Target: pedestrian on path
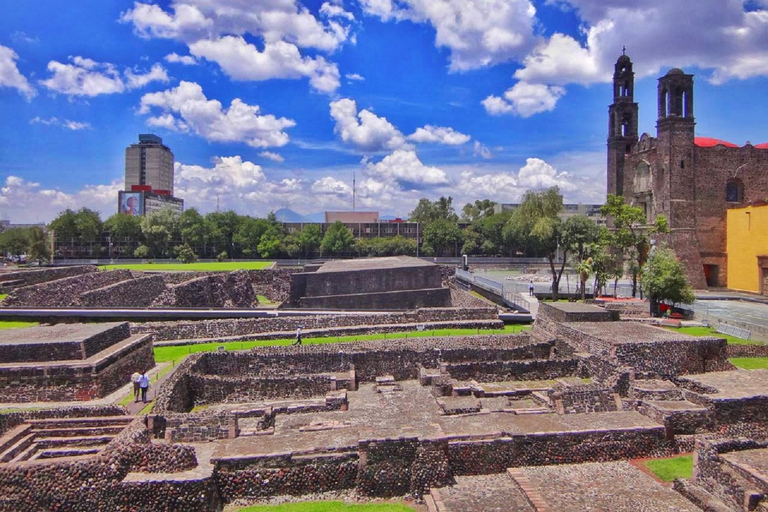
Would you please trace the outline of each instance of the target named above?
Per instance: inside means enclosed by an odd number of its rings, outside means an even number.
[[[302,329],[300,325],[297,329],[295,343],[294,341],[293,345],[301,345],[302,343],[302,337],[301,339],[302,331],[301,333]]]
[[[534,284],[532,280],[531,279],[529,286],[529,296],[534,296]]]
[[[145,371],[140,377],[139,382],[140,389],[142,402],[145,403],[147,402],[147,392],[150,385],[150,380]]]
[[[131,381],[133,384],[134,401],[135,403],[139,401],[140,393],[140,386],[139,382],[141,375],[139,372],[134,372],[131,376]]]

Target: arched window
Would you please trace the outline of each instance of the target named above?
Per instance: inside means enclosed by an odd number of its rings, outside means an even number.
[[[726,202],[733,203],[742,203],[744,195],[743,182],[739,179],[732,179],[727,182],[726,187]]]

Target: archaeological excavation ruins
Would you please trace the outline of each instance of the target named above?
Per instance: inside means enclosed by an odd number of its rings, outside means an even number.
[[[271,497],[345,493],[364,498],[411,498],[426,510],[442,512],[606,510],[743,511],[768,510],[768,370],[739,370],[727,360],[740,350],[719,337],[694,337],[658,327],[599,305],[563,302],[541,303],[532,329],[513,334],[503,331],[496,308],[453,286],[447,270],[425,264],[428,277],[411,277],[412,267],[393,278],[384,264],[373,262],[382,273],[379,288],[351,288],[360,300],[380,305],[393,282],[402,290],[439,288],[437,307],[320,316],[303,313],[254,319],[117,322],[105,324],[61,324],[0,332],[0,387],[6,402],[56,405],[0,410],[0,511],[87,510],[219,511],[229,504],[256,503]],[[218,350],[190,354],[159,386],[152,411],[134,415],[105,398],[126,382],[134,369],[149,370],[155,363],[151,347],[286,337],[299,326],[318,335],[389,333],[386,340],[255,347],[249,350]],[[694,453],[694,477],[666,487],[627,461]],[[320,276],[259,278],[289,299],[292,290],[317,290],[295,297],[328,297],[333,304],[350,300],[338,283],[324,285]],[[477,334],[432,336],[433,329],[470,326]],[[766,355],[762,347],[749,347],[752,356]],[[398,335],[420,326],[419,336]]]

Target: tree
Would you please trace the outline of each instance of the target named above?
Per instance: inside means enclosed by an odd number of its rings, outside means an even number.
[[[462,209],[461,221],[473,223],[483,218],[492,216],[495,212],[494,208],[497,203],[488,199],[481,200],[477,200],[473,203],[467,203]]]
[[[60,242],[73,241],[78,237],[78,232],[75,220],[75,212],[68,208],[65,211],[60,213],[49,225],[49,230],[55,232],[55,236]]]
[[[28,254],[29,259],[36,261],[40,264],[44,262],[49,262],[51,258],[50,242],[47,234],[40,226],[32,226],[28,232],[28,239],[29,243]]]
[[[281,224],[274,222],[276,223],[270,225],[261,237],[257,249],[260,257],[266,259],[273,258],[279,255],[282,249],[282,244],[285,236]]]
[[[103,231],[103,225],[99,213],[93,210],[83,207],[75,213],[74,221],[78,237],[82,243],[90,243],[98,241]]]
[[[649,298],[651,314],[659,314],[659,303],[664,302],[674,304],[691,304],[696,299],[693,290],[687,278],[685,270],[672,249],[664,247],[658,247],[653,250],[642,270],[642,278],[645,290]]]
[[[124,250],[130,250],[131,243],[138,243],[141,239],[142,234],[141,227],[141,217],[117,213],[108,218],[103,224],[105,231],[109,233],[110,238],[109,257],[112,258],[116,250],[118,257]]]
[[[425,198],[420,199],[416,207],[409,215],[409,221],[416,222],[427,223],[438,220],[447,220],[456,223],[458,220],[458,216],[455,212],[452,202],[452,197],[441,197],[433,203]]]
[[[599,234],[598,225],[584,215],[576,215],[569,218],[563,223],[562,236],[561,242],[563,247],[573,254],[580,281],[580,288],[582,301],[586,301],[586,281],[593,271],[593,258],[602,248],[599,244]]]
[[[555,266],[555,260],[563,233],[563,224],[557,215],[563,210],[563,198],[556,186],[541,192],[531,191],[526,192],[521,203],[514,211],[504,228],[504,240],[509,244],[522,246],[530,253],[538,255],[544,255],[548,260],[552,277],[552,299],[557,301],[559,285],[565,266],[570,245],[565,242],[561,248],[563,252],[563,259],[558,271]]]
[[[230,251],[229,256],[234,258],[234,238],[239,229],[242,219],[236,212],[229,210],[224,212],[211,212],[205,215],[205,223],[207,224],[212,243],[217,250],[221,249]]]
[[[244,217],[241,222],[237,232],[234,236],[233,241],[241,247],[243,252],[246,256],[253,257],[258,254],[258,247],[262,237],[270,226],[270,222],[266,219],[258,219],[250,217]]]
[[[322,230],[320,224],[306,224],[298,235],[298,241],[303,255],[306,259],[319,248],[323,238]]]
[[[354,235],[342,222],[336,221],[328,228],[321,242],[320,247],[323,254],[334,255],[339,255],[349,251],[352,247],[354,243]]]
[[[189,245],[185,244],[174,247],[174,251],[177,256],[178,261],[184,264],[193,263],[197,261],[197,257],[195,253]]]
[[[188,208],[182,212],[179,218],[179,228],[181,241],[192,248],[197,248],[198,252],[202,247],[204,253],[206,242],[207,241],[205,219],[196,208]]]
[[[11,228],[0,233],[0,248],[3,253],[12,255],[19,259],[29,252],[31,239],[29,230],[25,228]]]
[[[423,232],[424,244],[430,247],[434,250],[436,256],[444,255],[446,252],[450,253],[455,248],[456,244],[460,243],[462,238],[462,233],[455,222],[445,219],[430,221],[425,227]]]
[[[148,247],[152,255],[157,256],[164,257],[168,256],[170,242],[176,239],[178,233],[179,217],[175,211],[169,207],[165,207],[158,210],[149,212],[142,218],[141,227]]]
[[[632,276],[632,295],[636,297],[638,280],[641,270],[647,260],[650,248],[650,236],[655,233],[668,233],[669,231],[667,219],[663,216],[657,216],[653,224],[648,225],[645,213],[642,208],[626,204],[622,196],[608,194],[606,204],[601,207],[601,214],[609,219],[613,225],[612,246],[624,256],[629,259],[629,266]]]

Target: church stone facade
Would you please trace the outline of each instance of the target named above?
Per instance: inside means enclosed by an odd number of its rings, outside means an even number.
[[[691,284],[698,289],[714,286],[725,286],[727,282],[726,215],[728,208],[741,206],[768,198],[768,144],[738,146],[721,140],[695,136],[693,76],[675,68],[658,80],[658,116],[655,138],[646,133],[638,136],[638,104],[634,102],[634,78],[633,65],[628,55],[621,55],[616,63],[613,84],[613,103],[609,108],[609,132],[607,142],[607,193],[624,196],[626,201],[644,209],[649,225],[659,214],[667,217],[671,231],[669,235],[657,236],[659,242],[665,241],[673,248],[685,266]]]

